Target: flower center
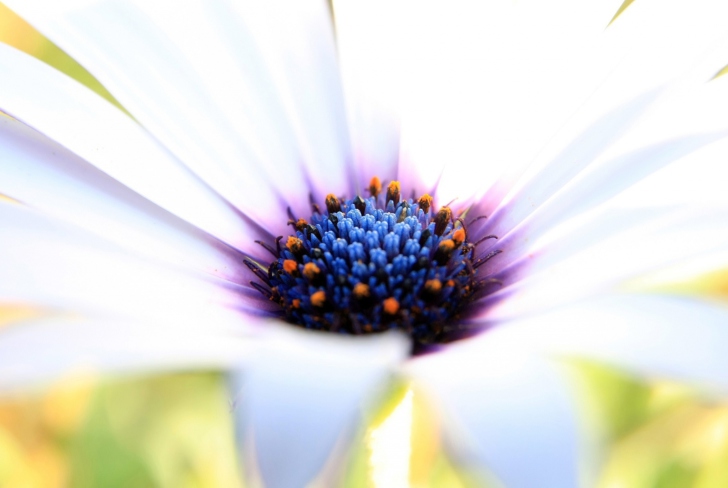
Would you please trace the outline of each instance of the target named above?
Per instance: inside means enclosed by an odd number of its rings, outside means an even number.
[[[371,180],[369,198],[339,199],[331,193],[325,198],[325,210],[314,205],[310,220],[301,219],[288,221],[296,232],[281,243],[281,237],[277,241],[277,249],[265,245],[276,257],[266,270],[247,260],[246,265],[267,285],[253,284],[266,297],[280,305],[287,321],[305,328],[358,335],[398,329],[410,334],[416,347],[446,341],[463,308],[470,302],[476,289],[474,262],[474,245],[468,241],[467,230],[462,220],[454,217],[447,205],[435,211],[432,197],[426,194],[418,199],[401,199],[400,182],[392,181],[383,196],[381,181],[376,177]]]

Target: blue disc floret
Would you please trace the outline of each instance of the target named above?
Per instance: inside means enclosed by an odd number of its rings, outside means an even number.
[[[315,205],[310,219],[291,219],[292,234],[285,239],[279,238],[274,260],[266,269],[251,262],[246,262],[265,285],[254,284],[267,298],[279,304],[286,320],[305,328],[358,335],[398,329],[412,336],[416,347],[446,340],[448,330],[475,293],[474,246],[468,242],[467,232],[461,219],[454,219],[451,209],[445,205],[435,212],[432,196],[424,195],[417,199],[403,199],[399,182],[391,182],[383,195],[379,178],[373,178],[369,186],[370,197],[339,198],[332,194],[326,196],[323,209]]]

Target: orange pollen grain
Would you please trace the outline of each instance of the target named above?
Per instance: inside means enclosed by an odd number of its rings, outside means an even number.
[[[455,247],[455,242],[451,239],[446,239],[442,241],[441,241],[438,247],[440,249],[444,251],[451,252],[456,246]]]
[[[461,245],[464,241],[466,236],[465,230],[463,228],[459,228],[453,233],[452,238],[453,242],[454,241],[457,246]]]
[[[300,308],[301,302],[301,300],[299,299],[293,299],[292,302],[292,307],[296,309]]]
[[[308,224],[306,220],[302,218],[299,218],[295,225],[296,230],[301,231],[303,231],[307,225]]]
[[[390,315],[395,315],[399,310],[400,306],[398,301],[395,298],[391,297],[383,300],[383,308],[385,312]]]
[[[370,293],[369,288],[369,286],[363,283],[357,283],[354,287],[353,291],[354,295],[358,298],[368,297]]]
[[[302,248],[303,244],[303,242],[299,239],[295,237],[291,236],[289,236],[286,243],[286,247],[292,252],[294,252],[294,253]]]
[[[418,201],[419,208],[425,212],[426,213],[428,213],[431,207],[433,202],[433,198],[428,194],[424,194]]]
[[[319,291],[313,293],[310,298],[311,300],[311,304],[316,307],[322,307],[324,304],[326,300],[326,294],[323,290],[319,290]]]
[[[284,271],[285,271],[290,274],[291,274],[297,271],[298,267],[298,265],[296,261],[292,260],[284,260],[283,265]]]
[[[426,291],[432,294],[436,294],[440,292],[442,288],[442,284],[440,280],[438,279],[432,279],[427,281],[426,281],[424,286]]]
[[[374,176],[371,180],[369,185],[369,189],[371,196],[377,197],[381,192],[382,186],[381,181],[378,177]]]
[[[389,185],[387,190],[386,201],[393,201],[396,206],[399,203],[401,191],[400,183],[397,181],[391,181]]]
[[[445,221],[449,222],[451,220],[452,216],[452,210],[448,207],[443,205],[436,216],[436,218]]]
[[[341,207],[338,198],[333,194],[328,194],[325,198],[325,202],[327,209],[329,213],[334,213],[340,211]]]
[[[312,280],[320,273],[320,269],[319,268],[316,264],[312,263],[306,263],[303,270],[303,274],[308,280]]]

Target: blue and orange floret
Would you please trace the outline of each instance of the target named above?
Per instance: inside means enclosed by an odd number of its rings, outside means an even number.
[[[391,181],[383,195],[381,181],[375,177],[369,184],[369,197],[339,198],[332,194],[326,195],[324,209],[313,203],[310,220],[291,217],[289,223],[295,232],[285,239],[278,237],[275,247],[263,244],[276,257],[267,269],[249,260],[245,263],[263,283],[252,283],[266,298],[279,304],[286,320],[303,328],[359,335],[398,329],[410,335],[416,347],[447,341],[464,308],[471,302],[478,289],[476,277],[475,245],[470,243],[463,219],[455,218],[447,205],[435,211],[433,198],[426,194],[418,198],[403,199],[399,182]]]

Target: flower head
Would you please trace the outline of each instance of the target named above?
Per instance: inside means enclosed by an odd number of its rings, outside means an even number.
[[[0,109],[11,117],[0,119],[0,191],[21,204],[0,202],[3,230],[0,297],[40,308],[44,316],[0,334],[0,384],[13,388],[88,363],[111,370],[212,366],[242,371],[237,413],[244,434],[243,451],[269,486],[299,486],[313,479],[372,391],[393,374],[404,375],[431,393],[442,409],[454,454],[489,465],[508,486],[577,484],[574,399],[554,356],[579,354],[615,363],[642,374],[677,375],[708,386],[723,385],[726,310],[714,304],[636,292],[636,278],[680,264],[707,267],[724,264],[728,237],[722,212],[723,188],[710,192],[725,148],[725,79],[711,79],[726,62],[721,51],[725,12],[709,0],[690,3],[642,0],[620,11],[620,2],[472,2],[446,8],[432,5],[344,1],[335,3],[336,44],[327,5],[318,1],[156,3],[152,2],[26,0],[9,4],[85,66],[110,90],[134,119],[34,59],[0,45]],[[411,349],[422,350],[437,342],[438,352],[411,358]],[[308,328],[338,332],[324,335],[288,326],[280,318]],[[448,343],[477,331],[476,338]]]
[[[324,209],[313,203],[310,221],[291,215],[290,223],[295,233],[282,244],[279,236],[275,247],[261,243],[275,258],[267,267],[248,259],[244,262],[260,281],[251,283],[263,296],[281,306],[280,315],[290,322],[309,329],[358,335],[394,330],[402,331],[411,337],[416,352],[431,344],[446,342],[463,334],[457,322],[469,305],[500,282],[478,275],[478,268],[501,251],[497,250],[479,256],[476,251],[478,245],[495,236],[468,235],[463,216],[456,219],[448,205],[434,210],[432,197],[426,194],[418,198],[402,199],[399,181],[390,181],[386,193],[380,196],[381,181],[375,176],[370,183],[371,196],[340,199],[332,194],[326,196]]]

